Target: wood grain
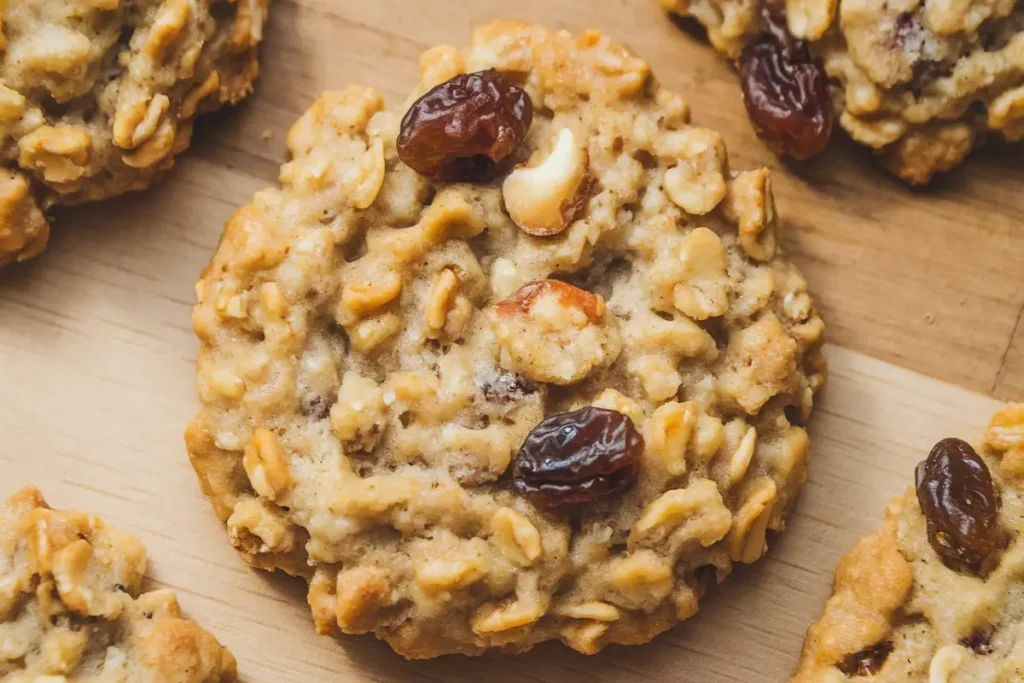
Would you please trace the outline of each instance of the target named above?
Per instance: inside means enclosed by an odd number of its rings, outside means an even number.
[[[913,465],[936,439],[946,435],[975,436],[997,405],[991,397],[1024,397],[1024,203],[1021,199],[1021,147],[986,150],[927,191],[910,191],[878,170],[865,153],[842,139],[815,164],[784,169],[750,133],[731,68],[661,15],[654,0],[519,0],[513,9],[521,17],[573,29],[595,26],[627,42],[651,60],[660,79],[687,94],[698,122],[723,131],[736,168],[773,165],[781,210],[789,225],[785,245],[807,274],[829,325],[832,377],[813,418],[813,471],[789,529],[762,564],[738,572],[705,603],[700,616],[646,647],[586,658],[552,645],[518,658],[405,663],[369,637],[338,642],[314,636],[301,584],[253,572],[236,557],[198,489],[185,456],[181,432],[195,409],[191,289],[233,208],[276,179],[286,129],[321,90],[356,82],[374,84],[396,105],[414,80],[418,53],[437,42],[465,43],[472,24],[508,13],[507,4],[491,0],[274,0],[274,18],[264,51],[264,78],[250,103],[202,123],[195,147],[166,182],[146,193],[95,206],[62,210],[50,251],[34,262],[0,272],[0,496],[30,482],[41,486],[53,505],[91,510],[140,535],[150,548],[153,584],[177,587],[187,610],[219,635],[239,656],[246,681],[505,682],[784,680],[795,662],[806,625],[819,613],[836,560],[855,540],[879,522],[884,503],[908,484]]]
[[[998,402],[835,346],[827,350],[833,373],[812,422],[813,454],[811,474],[787,530],[760,564],[739,570],[707,598],[700,615],[642,648],[616,648],[591,659],[548,644],[525,656],[407,663],[369,636],[338,641],[314,635],[301,583],[251,570],[231,551],[225,532],[198,491],[181,446],[181,427],[193,413],[191,344],[154,344],[166,325],[158,316],[123,325],[124,303],[107,306],[105,298],[68,298],[36,316],[25,316],[17,333],[5,325],[0,331],[0,374],[18,402],[0,413],[2,496],[29,482],[42,486],[52,505],[96,511],[112,523],[137,533],[149,547],[152,585],[176,587],[186,611],[215,632],[238,656],[245,679],[251,683],[308,682],[330,680],[418,683],[475,683],[483,679],[504,683],[582,683],[593,680],[722,683],[733,681],[784,680],[795,664],[806,626],[819,614],[837,559],[860,537],[880,523],[884,503],[909,484],[914,465],[939,436],[976,437]],[[72,321],[85,315],[97,324],[89,335]],[[167,309],[185,313],[184,302],[164,301]]]

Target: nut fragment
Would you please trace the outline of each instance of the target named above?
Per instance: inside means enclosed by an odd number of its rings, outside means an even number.
[[[617,335],[604,324],[605,303],[602,297],[557,280],[542,280],[524,284],[513,295],[498,303],[491,311],[491,322],[501,347],[501,366],[536,381],[562,385],[573,384],[583,379],[596,367],[609,364],[617,357],[621,348]]]
[[[718,235],[708,228],[700,227],[689,233],[682,241],[680,252],[681,269],[679,274],[681,282],[674,289],[674,304],[679,311],[696,320],[703,320],[725,314],[729,306],[725,250]]]
[[[691,402],[684,403],[670,402],[659,407],[645,425],[645,441],[647,445],[647,452],[657,456],[670,476],[679,476],[687,472],[686,452],[697,417],[698,410],[695,404]]]
[[[766,531],[773,512],[773,506],[777,496],[777,486],[770,477],[761,477],[751,485],[745,501],[734,517],[734,524],[729,537],[729,551],[731,559],[738,562],[753,563],[763,555],[766,549]]]
[[[432,289],[425,314],[427,327],[433,330],[440,330],[444,328],[448,313],[453,303],[454,297],[458,289],[458,278],[451,269],[446,268],[439,275]]]
[[[949,683],[950,679],[955,671],[960,667],[964,660],[964,649],[955,645],[948,645],[938,650],[933,658],[929,667],[929,678],[928,683]]]
[[[540,535],[536,528],[524,514],[510,508],[501,508],[492,519],[491,528],[495,538],[506,556],[520,566],[528,566],[541,555],[541,540]]]
[[[352,451],[371,451],[383,434],[387,409],[383,390],[371,379],[363,377],[352,371],[347,371],[343,377],[338,394],[338,400],[330,410],[330,422],[337,437]]]
[[[706,479],[699,479],[683,489],[674,489],[663,494],[645,509],[633,529],[633,533],[639,540],[648,537],[663,538],[686,526],[693,525],[693,529],[687,529],[687,535],[698,539],[701,544],[707,547],[722,539],[728,533],[732,520],[731,514],[726,507],[715,483]]]
[[[283,451],[275,434],[268,429],[260,428],[254,431],[252,441],[246,446],[243,465],[253,487],[260,496],[274,500],[289,489],[293,483]]]
[[[551,610],[554,614],[570,618],[606,622],[617,621],[620,617],[620,611],[613,605],[598,601],[589,601],[583,603],[563,605]]]
[[[536,236],[548,236],[560,233],[579,218],[584,209],[590,183],[588,175],[589,157],[587,150],[578,145],[570,129],[563,129],[556,137],[551,153],[537,166],[516,168],[506,179],[503,186],[503,192],[506,208],[514,222],[527,233]]]
[[[727,189],[723,171],[723,162],[726,157],[725,147],[720,135],[708,129],[694,128],[675,133],[665,142],[679,157],[677,164],[666,171],[664,178],[664,190],[671,201],[688,213],[696,215],[707,215],[726,197]]]

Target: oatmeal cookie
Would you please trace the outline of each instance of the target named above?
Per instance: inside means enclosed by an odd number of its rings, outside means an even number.
[[[777,247],[778,224],[767,170],[732,172],[719,134],[690,124],[685,100],[657,86],[647,62],[593,30],[574,36],[513,21],[478,28],[468,49],[435,47],[421,59],[422,79],[404,119],[386,111],[378,92],[361,86],[323,94],[290,130],[281,188],[263,191],[229,220],[221,244],[197,286],[198,379],[202,410],[187,430],[187,447],[203,489],[228,527],[231,541],[253,565],[304,576],[318,630],[376,634],[410,659],[497,649],[520,652],[551,638],[590,654],[610,643],[641,643],[694,614],[704,589],[765,552],[767,531],[779,530],[807,469],[808,438],[803,426],[825,373],[820,347],[823,328],[801,276]]]
[[[19,0],[0,3],[0,210],[0,265],[37,256],[45,247],[50,231],[45,212],[55,204],[79,204],[146,188],[173,164],[175,155],[188,148],[196,116],[246,97],[258,72],[256,53],[267,12],[266,0]]]
[[[883,529],[859,542],[837,567],[834,594],[827,602],[823,617],[809,630],[795,683],[839,683],[843,681],[965,683],[972,681],[998,683],[1020,682],[1024,669],[1024,432],[1024,404],[1009,406],[994,416],[978,451],[957,438],[940,441],[916,470],[916,487],[889,504]]]
[[[667,10],[695,18],[705,26],[712,45],[740,63],[749,110],[756,81],[775,81],[776,96],[776,106],[795,110],[795,97],[786,103],[785,91],[797,89],[786,69],[750,69],[759,51],[787,52],[788,48],[808,46],[830,82],[832,103],[838,123],[858,142],[874,149],[891,171],[910,183],[927,183],[935,173],[953,168],[990,133],[1010,141],[1024,140],[1024,4],[1013,0],[964,0],[956,2],[904,0],[660,0]],[[756,127],[762,129],[757,111],[750,111]]]
[[[237,680],[235,659],[211,634],[181,615],[174,593],[164,589],[140,595],[146,561],[145,549],[134,537],[105,525],[99,518],[83,513],[51,510],[36,489],[27,488],[8,499],[0,508],[0,680],[9,683],[73,683],[77,681],[118,681],[126,683],[217,683]]]

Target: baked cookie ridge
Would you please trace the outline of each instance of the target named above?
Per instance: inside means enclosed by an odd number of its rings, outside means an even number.
[[[146,566],[146,552],[140,542],[130,535],[106,525],[100,518],[86,513],[51,510],[35,488],[27,488],[10,497],[0,508],[0,644],[0,679],[6,683],[49,683],[106,680],[133,683],[226,683],[236,681],[236,660],[211,634],[182,615],[174,593],[168,589],[142,593],[142,581]]]
[[[220,245],[198,284],[194,323],[201,345],[198,362],[200,411],[186,432],[189,457],[233,544],[253,565],[299,575],[309,580],[309,602],[320,632],[374,633],[407,658],[525,650],[555,638],[586,654],[612,643],[641,643],[694,614],[704,589],[724,579],[736,562],[754,562],[764,554],[769,531],[778,531],[806,474],[809,443],[804,426],[826,373],[820,347],[824,327],[802,277],[777,244],[778,223],[768,170],[732,171],[721,136],[691,123],[686,101],[658,85],[646,61],[594,30],[575,36],[520,22],[498,22],[478,28],[468,49],[442,46],[423,54],[420,83],[400,115],[388,111],[376,90],[358,86],[323,94],[290,130],[280,187],[260,192],[228,222]]]
[[[268,0],[160,0],[84,2],[80,0],[21,0],[0,5],[0,200],[0,266],[36,256],[44,249],[50,232],[46,211],[56,205],[96,201],[148,187],[173,165],[175,157],[189,147],[195,117],[248,96],[258,72],[257,52],[268,10]]]
[[[1022,486],[1024,474],[1024,405],[1016,403],[995,414],[977,449],[958,439],[943,439],[916,469],[916,486],[888,505],[884,527],[857,544],[841,561],[836,571],[834,591],[820,620],[809,629],[795,683],[837,683],[849,681],[956,683],[963,681],[1009,682],[1019,680],[1024,666],[1022,611],[1024,558]]]

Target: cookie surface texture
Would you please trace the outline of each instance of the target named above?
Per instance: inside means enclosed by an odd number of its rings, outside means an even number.
[[[986,136],[1015,142],[1024,138],[1024,6],[1012,0],[973,0],[961,2],[891,2],[876,0],[660,0],[667,10],[695,18],[706,27],[710,41],[716,48],[737,61],[763,30],[762,3],[783,9],[790,35],[810,41],[812,51],[821,59],[831,83],[837,121],[854,140],[876,150],[886,168],[910,183],[927,183],[935,173],[956,167]]]
[[[777,247],[777,220],[767,170],[732,172],[719,134],[690,124],[686,102],[656,85],[647,62],[594,31],[575,36],[525,24],[500,22],[477,29],[470,48],[436,47],[421,59],[422,81],[410,102],[442,83],[459,83],[472,104],[498,96],[525,119],[532,101],[533,121],[514,154],[475,182],[428,180],[397,158],[401,116],[387,112],[376,90],[358,87],[323,94],[289,132],[293,160],[281,169],[282,188],[263,191],[230,219],[219,248],[198,285],[194,324],[201,341],[198,372],[202,408],[185,435],[193,466],[236,546],[253,565],[305,576],[318,630],[376,634],[410,659],[500,649],[520,652],[551,638],[589,654],[610,643],[641,643],[694,614],[703,589],[765,552],[767,530],[778,530],[806,472],[808,441],[803,425],[824,375],[821,323],[802,278]],[[404,130],[401,140],[426,165],[430,143]],[[486,159],[474,157],[456,171],[488,169]],[[519,123],[489,129],[514,137]]]
[[[827,602],[823,617],[809,629],[800,666],[793,683],[838,683],[847,681],[955,683],[973,681],[1008,683],[1019,680],[1024,666],[1024,582],[1024,405],[1011,405],[995,415],[974,458],[988,483],[964,480],[964,467],[933,469],[932,476],[951,470],[955,476],[940,489],[950,494],[947,509],[974,509],[973,533],[959,541],[950,535],[942,510],[920,503],[921,485],[889,504],[883,529],[859,542],[837,567],[833,595]],[[973,567],[950,561],[961,544],[986,548]],[[933,541],[930,537],[935,530],[946,534]],[[990,517],[992,524],[980,523]]]
[[[174,156],[188,148],[196,115],[242,100],[250,91],[258,70],[256,53],[267,11],[267,0],[20,0],[0,3],[0,230],[0,265],[37,256],[45,247],[50,233],[45,211],[55,204],[79,204],[146,188],[174,164]]]
[[[101,519],[86,513],[50,510],[37,490],[28,488],[10,497],[0,508],[0,681],[7,683],[74,683],[78,681],[122,681],[126,683],[223,683],[237,680],[235,659],[214,637],[192,621],[183,618],[174,594],[166,589],[140,594],[146,563],[146,551],[136,538],[105,525]]]

